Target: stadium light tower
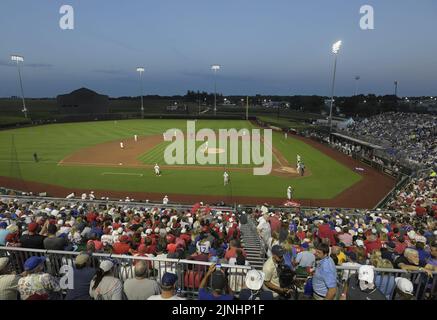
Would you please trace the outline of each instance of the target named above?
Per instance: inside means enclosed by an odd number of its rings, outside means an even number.
[[[216,82],[217,74],[218,70],[220,70],[221,66],[217,64],[215,64],[211,66],[211,68],[214,72],[214,115],[216,115],[217,107],[217,80]]]
[[[144,112],[143,95],[143,79],[142,74],[143,74],[145,70],[144,67],[137,67],[136,71],[139,72],[140,77],[141,95],[141,118],[144,119]]]
[[[358,81],[360,80],[360,76],[355,76],[355,81],[356,79],[355,86],[355,96],[359,95],[358,94]]]
[[[20,86],[21,90],[21,94],[22,98],[23,108],[22,112],[23,112],[26,119],[27,119],[28,115],[27,114],[27,110],[25,102],[24,93],[22,82],[20,66],[20,62],[22,63],[24,62],[24,58],[22,56],[16,55],[11,55],[11,60],[15,62],[16,62],[17,67],[18,71]]]
[[[330,129],[330,133],[332,130],[332,114],[334,99],[335,80],[336,76],[337,57],[341,47],[342,43],[342,41],[340,40],[333,44],[332,49],[332,53],[333,53],[335,57],[334,66],[333,76],[332,83],[331,99],[330,110],[329,123]]]

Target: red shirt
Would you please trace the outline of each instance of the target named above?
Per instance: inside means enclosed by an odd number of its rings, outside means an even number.
[[[236,258],[237,256],[237,252],[236,252],[238,248],[232,247],[227,250],[225,255],[225,259],[229,261],[230,258]],[[243,248],[242,250],[240,247],[240,249],[245,257],[246,255],[246,253]]]
[[[178,246],[174,243],[171,243],[167,245],[167,249],[168,253],[174,253],[176,251],[177,247]]]
[[[395,252],[399,254],[403,254],[403,253],[408,246],[406,242],[402,243],[398,241],[395,242],[396,246],[394,250]]]
[[[129,253],[130,247],[131,246],[127,243],[118,242],[113,245],[113,254],[125,254]]]
[[[329,224],[323,224],[318,227],[318,235],[321,239],[328,238],[330,242],[331,247],[332,246],[336,245],[336,242],[334,237],[334,233],[331,229]]]
[[[271,227],[271,232],[277,232],[279,233],[281,227],[281,223],[279,219],[275,216],[273,216],[269,219]]]
[[[98,216],[97,214],[93,212],[89,212],[86,216],[87,218],[87,222],[91,223],[91,222],[95,221]]]
[[[181,233],[180,238],[184,240],[186,244],[189,244],[191,241],[191,237],[190,235],[185,233],[186,234],[182,234]]]
[[[377,239],[374,241],[365,240],[364,243],[366,250],[366,254],[371,254],[373,251],[381,249],[382,245],[381,241],[378,239]]]

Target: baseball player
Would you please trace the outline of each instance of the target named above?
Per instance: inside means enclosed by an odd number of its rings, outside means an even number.
[[[292,190],[291,186],[288,186],[287,191],[287,199],[290,200],[292,199]]]
[[[288,133],[286,131],[284,134],[285,139],[287,139],[288,135]]]
[[[204,151],[205,153],[208,152],[208,141],[206,141],[205,146],[205,150]]]
[[[120,148],[123,149],[124,149],[124,143],[122,142],[120,142]]]
[[[154,167],[155,175],[157,176],[161,176],[160,168],[158,164],[156,163]]]
[[[224,186],[228,185],[230,181],[230,177],[228,173],[225,171],[223,176],[224,178]]]
[[[301,162],[301,157],[298,153],[297,156],[297,163]]]
[[[304,171],[305,167],[303,162],[299,162],[298,167],[298,171],[302,177],[304,175]]]
[[[138,141],[138,137],[135,133],[134,137],[134,141],[137,142]]]
[[[165,197],[163,199],[163,204],[166,205],[168,204],[169,200],[167,195],[165,195]]]

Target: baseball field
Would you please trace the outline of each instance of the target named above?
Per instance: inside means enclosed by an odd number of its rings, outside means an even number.
[[[355,169],[364,165],[323,145],[310,140],[293,136],[284,137],[283,133],[273,132],[272,147],[273,169],[269,175],[261,176],[253,175],[253,164],[215,165],[183,164],[169,165],[164,162],[164,151],[171,142],[164,141],[163,134],[167,129],[179,129],[185,134],[187,127],[187,120],[125,120],[59,124],[47,125],[0,131],[0,185],[27,191],[47,192],[51,195],[64,197],[73,190],[77,193],[95,191],[96,195],[117,197],[130,196],[136,199],[162,200],[163,195],[169,195],[170,201],[218,201],[248,203],[258,203],[265,201],[280,205],[286,201],[286,189],[290,184],[294,190],[293,197],[303,204],[360,207],[372,207],[392,188],[395,181],[372,169],[365,167],[363,172]],[[248,121],[231,121],[197,120],[195,129],[209,128],[215,131],[222,129],[256,129],[255,125]],[[297,153],[301,156],[305,166],[305,173],[302,177],[295,171]],[[223,172],[225,168],[230,173],[231,183],[224,187]],[[153,168],[156,162],[161,166],[162,176],[155,176]],[[211,147],[208,152],[219,155],[223,150]],[[195,142],[195,150],[201,147],[202,142]],[[33,158],[35,152],[38,157],[38,162]],[[124,143],[124,148],[120,149],[120,142]],[[186,148],[184,153],[193,151]],[[243,153],[240,146],[239,157]],[[139,136],[135,142],[134,135]]]

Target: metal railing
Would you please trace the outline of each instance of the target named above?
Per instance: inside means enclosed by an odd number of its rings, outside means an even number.
[[[148,278],[155,280],[159,283],[164,273],[169,272],[174,273],[179,277],[176,286],[180,295],[190,299],[197,297],[200,283],[207,272],[209,267],[212,263],[192,260],[156,258],[157,257],[139,256],[117,255],[103,253],[91,253],[90,267],[97,268],[101,260],[111,259],[114,263],[114,276],[118,278],[123,282],[130,278],[134,278],[134,266],[136,262],[142,260],[146,262],[146,273]],[[30,256],[42,256],[46,257],[45,268],[45,272],[57,277],[63,276],[60,271],[62,266],[67,265],[73,268],[75,258],[80,252],[61,251],[51,250],[31,249],[16,247],[0,247],[0,257],[9,257],[13,269],[19,274],[24,271],[24,263]],[[222,264],[221,268],[227,276],[228,284],[234,294],[238,294],[245,285],[245,277],[247,272],[253,268],[249,266]]]

